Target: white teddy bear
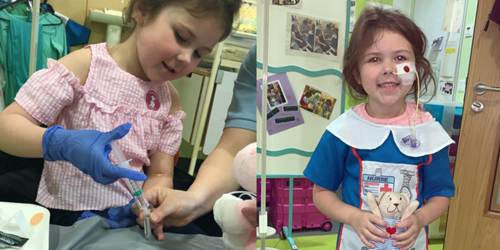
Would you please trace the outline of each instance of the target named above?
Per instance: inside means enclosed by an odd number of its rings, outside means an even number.
[[[390,226],[386,228],[382,228],[381,226],[377,225],[380,229],[384,230],[390,234],[398,234],[404,232],[406,229],[398,229],[394,228],[394,224],[404,220],[413,214],[420,204],[417,200],[411,202],[407,194],[396,192],[381,192],[377,201],[372,193],[367,193],[367,202],[373,214],[374,214],[385,220]],[[392,245],[394,239],[388,238],[385,243],[373,242],[376,246],[376,249],[386,249],[390,246],[390,249],[395,249]]]
[[[245,250],[256,249],[256,228],[257,212],[255,195],[256,191],[256,176],[257,160],[256,143],[252,143],[247,146],[238,152],[233,162],[233,174],[236,180],[242,187],[251,192],[233,192],[228,194],[224,194],[216,202],[213,209],[215,221],[221,228],[223,232],[223,240],[225,245],[232,250]],[[238,193],[249,196],[253,198],[248,200],[243,200],[233,195]]]

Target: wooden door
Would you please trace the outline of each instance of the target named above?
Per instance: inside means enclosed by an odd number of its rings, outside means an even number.
[[[456,196],[451,201],[445,237],[444,250],[473,250],[500,249],[500,219],[498,189],[500,182],[499,167],[500,141],[500,92],[487,91],[482,95],[477,95],[474,91],[475,84],[482,81],[486,86],[500,88],[500,25],[491,21],[488,31],[484,31],[486,22],[495,0],[479,0],[478,5],[469,71],[463,113],[454,178],[456,186]],[[476,100],[484,104],[484,109],[478,113],[474,113],[471,107]]]

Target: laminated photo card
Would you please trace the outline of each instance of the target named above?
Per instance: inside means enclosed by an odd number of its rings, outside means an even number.
[[[339,32],[342,22],[331,20],[293,13],[288,13],[287,20],[285,46],[287,55],[312,57],[319,58],[331,61],[340,61],[341,59],[338,53],[339,43],[343,38]]]
[[[264,90],[266,93],[267,98],[266,103],[265,116],[267,120],[267,129],[269,136],[305,123],[304,122],[297,101],[286,73],[281,73],[274,75],[268,77],[268,83]],[[257,105],[260,113],[262,114],[262,110],[261,106],[262,100],[262,78],[257,83]]]
[[[319,116],[328,120],[330,119],[330,116],[336,102],[336,99],[330,95],[310,85],[306,85],[299,101],[300,106],[303,110]]]

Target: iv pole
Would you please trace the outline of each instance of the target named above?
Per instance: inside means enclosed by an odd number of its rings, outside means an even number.
[[[269,0],[263,0],[264,4],[264,14],[262,38],[263,38],[263,44],[262,48],[263,52],[263,60],[262,58],[263,65],[262,70],[263,72],[261,90],[262,94],[261,111],[261,124],[260,128],[261,136],[261,159],[260,163],[261,183],[261,204],[259,216],[259,226],[256,231],[257,235],[261,240],[260,245],[261,243],[260,250],[272,250],[276,248],[266,248],[265,243],[265,238],[272,236],[276,233],[275,229],[267,226],[268,218],[266,208],[266,173],[267,139],[267,126],[265,116],[267,108],[267,90],[266,92],[268,73],[268,56],[269,14]]]
[[[29,76],[31,77],[32,74],[36,71],[37,57],[38,40],[39,28],[39,16],[40,4],[40,0],[33,0],[33,6],[31,6],[32,22],[31,36],[30,55]]]

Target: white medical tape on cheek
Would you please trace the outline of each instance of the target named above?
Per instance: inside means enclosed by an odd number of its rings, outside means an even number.
[[[402,85],[410,85],[414,84],[416,71],[415,62],[407,62],[399,64],[396,65],[397,69],[396,75],[397,75],[400,80]]]

